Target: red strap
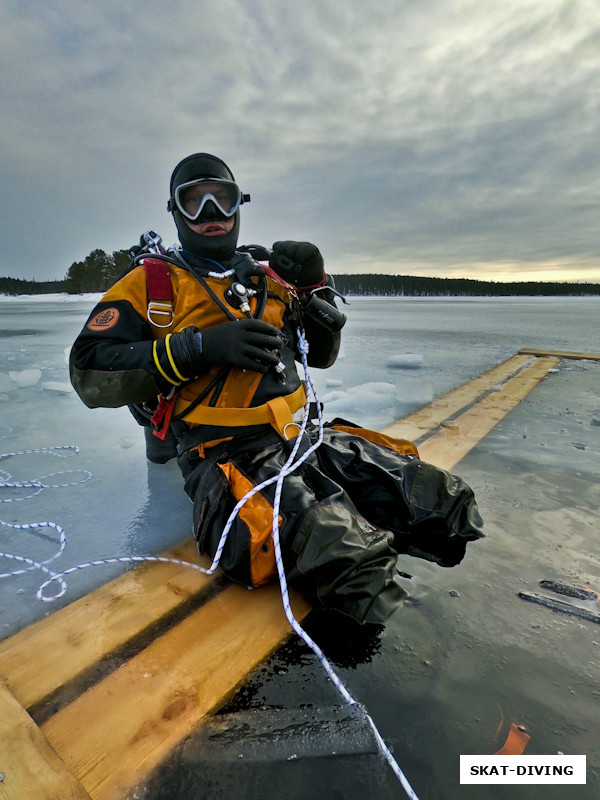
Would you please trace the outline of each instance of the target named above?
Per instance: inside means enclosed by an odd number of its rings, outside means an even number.
[[[153,435],[162,440],[165,439],[169,428],[175,405],[177,398],[176,394],[169,400],[161,396],[158,406],[151,419],[153,430]]]
[[[295,289],[297,292],[302,293],[307,292],[316,288],[320,288],[326,285],[327,278],[326,274],[319,283],[313,285],[300,287],[298,286],[293,286],[285,281],[282,277],[266,264],[261,262],[261,266],[264,270],[266,275],[275,281],[287,288]]]
[[[159,259],[144,259],[143,264],[146,272],[147,294],[148,301],[172,301],[173,295],[170,273],[169,263]]]
[[[322,280],[318,283],[313,285],[305,286],[297,286],[296,288],[299,293],[304,293],[312,290],[317,288],[321,288],[326,286],[327,279],[327,275],[325,275]]]
[[[273,280],[286,288],[291,288],[291,289],[295,288],[288,283],[278,274],[270,267],[261,261],[260,265],[264,270],[265,274]]]

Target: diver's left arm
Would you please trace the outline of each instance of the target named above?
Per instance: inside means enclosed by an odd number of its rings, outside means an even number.
[[[326,368],[332,365],[338,356],[341,340],[341,330],[346,320],[345,316],[335,305],[334,281],[332,277],[326,274],[322,255],[316,245],[308,242],[280,241],[274,243],[268,266],[296,288],[300,301],[302,323],[309,348],[307,359],[309,367]]]

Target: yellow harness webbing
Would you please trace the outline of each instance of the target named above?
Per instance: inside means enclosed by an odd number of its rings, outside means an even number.
[[[292,414],[304,406],[306,402],[305,384],[301,384],[296,391],[289,395],[275,398],[260,406],[245,408],[219,408],[200,405],[195,408],[186,416],[185,410],[191,403],[180,398],[177,402],[175,408],[175,413],[181,416],[186,422],[201,425],[236,427],[266,424],[271,424],[284,439],[292,438],[294,434],[289,437],[285,431],[286,426],[290,424],[295,425]]]

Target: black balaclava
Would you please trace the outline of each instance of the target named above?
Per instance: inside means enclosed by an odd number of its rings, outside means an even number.
[[[214,237],[204,236],[193,231],[188,225],[174,203],[175,189],[182,184],[200,178],[218,178],[235,182],[234,176],[224,161],[215,156],[205,153],[198,153],[189,156],[182,160],[175,168],[172,174],[170,184],[170,199],[168,209],[172,212],[177,229],[179,239],[184,249],[194,255],[216,260],[220,262],[227,261],[233,257],[236,248],[240,225],[239,210],[234,214],[234,226],[230,232],[222,236]]]

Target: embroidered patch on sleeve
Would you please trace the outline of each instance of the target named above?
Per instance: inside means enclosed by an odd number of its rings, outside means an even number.
[[[118,309],[114,308],[108,308],[101,311],[88,322],[86,327],[92,331],[105,331],[111,329],[117,324],[120,315]]]

